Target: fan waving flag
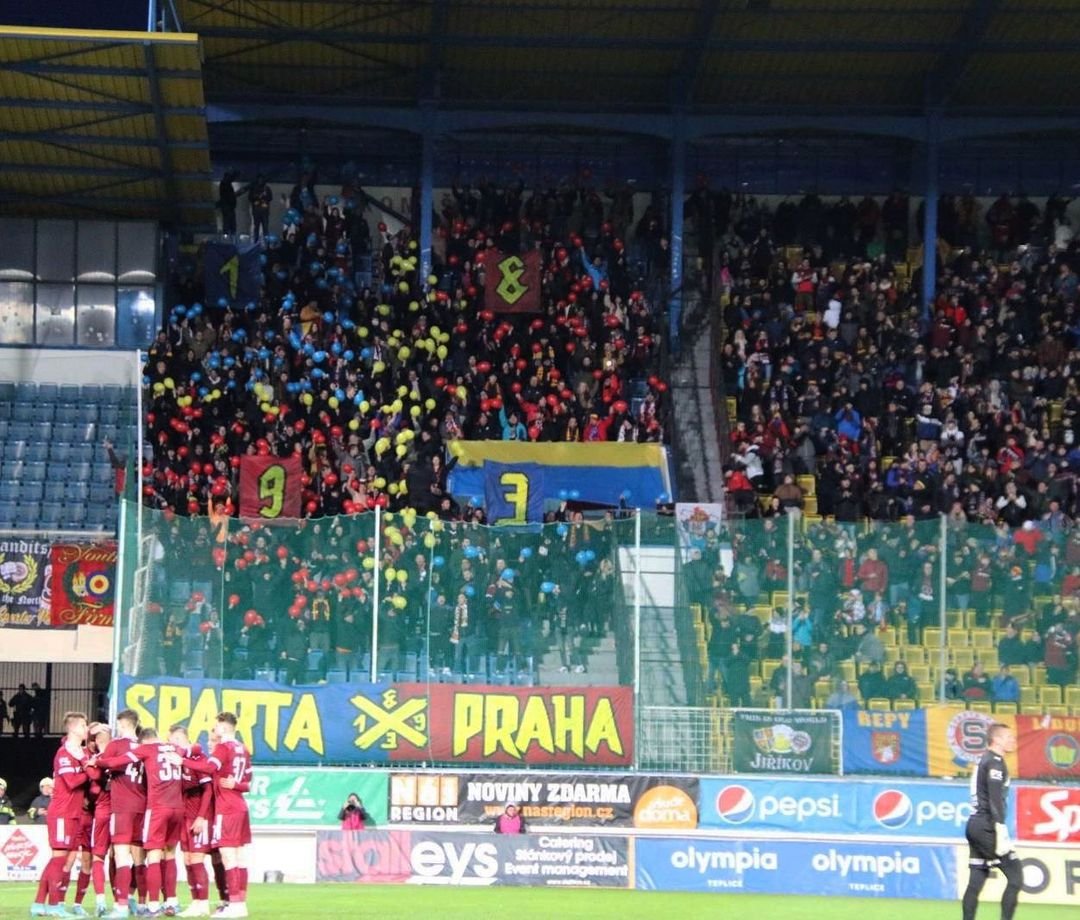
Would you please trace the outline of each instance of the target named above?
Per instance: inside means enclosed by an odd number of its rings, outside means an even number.
[[[206,296],[209,303],[227,305],[236,308],[242,308],[259,302],[262,280],[261,251],[258,243],[237,244],[229,241],[213,240],[205,243],[204,258],[204,273]]]
[[[240,517],[268,521],[278,519],[293,519],[301,517],[302,479],[302,465],[299,457],[294,455],[286,458],[267,456],[246,456],[242,458],[240,472]]]
[[[497,313],[528,313],[541,311],[541,253],[536,249],[520,255],[497,252],[485,262],[485,308]]]

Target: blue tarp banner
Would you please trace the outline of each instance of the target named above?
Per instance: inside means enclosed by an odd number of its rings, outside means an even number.
[[[860,773],[928,776],[927,714],[923,709],[906,712],[858,711],[845,711],[843,715],[843,767],[846,774]]]

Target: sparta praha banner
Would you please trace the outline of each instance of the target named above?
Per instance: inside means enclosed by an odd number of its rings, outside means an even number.
[[[301,517],[302,483],[302,466],[300,457],[293,455],[286,458],[267,456],[244,456],[241,461],[239,490],[240,494],[239,513],[241,518],[268,521],[279,519],[295,519]]]
[[[532,313],[541,311],[541,253],[536,249],[520,255],[497,252],[493,258],[489,255],[485,264],[485,308],[498,313]]]
[[[74,628],[81,625],[112,627],[114,615],[114,598],[117,556],[117,545],[113,543],[99,544],[54,544],[51,549],[50,608],[51,623],[54,628]]]
[[[121,706],[136,710],[143,725],[159,727],[184,722],[193,736],[210,730],[220,710],[237,712],[239,733],[259,763],[301,765],[323,762],[400,763],[448,762],[465,764],[626,766],[632,764],[634,747],[633,699],[630,687],[550,688],[516,688],[388,683],[291,687],[260,681],[210,681],[120,676]]]

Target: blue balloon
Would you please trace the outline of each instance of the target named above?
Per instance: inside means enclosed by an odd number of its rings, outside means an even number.
[[[286,280],[288,273],[284,270],[277,270],[275,273],[275,277],[280,281]]]
[[[532,547],[523,547],[519,554],[521,559],[527,559],[531,557],[533,553]]]
[[[512,569],[508,568],[504,568],[501,573],[501,578],[509,581],[513,581],[516,576],[516,572]]]
[[[588,560],[587,551],[583,550],[579,550],[575,556],[575,560],[579,565],[583,565],[587,564]]]
[[[210,391],[207,387],[198,387],[198,395],[202,398],[208,395]]]
[[[341,324],[345,330],[351,330],[355,328],[355,322],[350,319],[344,319]]]
[[[225,368],[232,368],[236,363],[234,357],[229,356],[224,359],[223,363]]]
[[[555,590],[556,584],[550,581],[546,581],[540,584],[540,589],[542,593],[547,594],[551,593]]]
[[[319,277],[316,283],[316,287],[321,290],[324,290],[328,288],[328,284],[325,277]]]
[[[191,381],[194,383],[198,383],[202,378],[202,373],[196,371],[191,374]]]
[[[568,534],[568,527],[565,523],[561,523],[557,525],[556,531],[559,537],[564,537]]]
[[[335,320],[335,315],[332,311],[328,311],[323,314],[323,320],[328,324],[332,324]]]
[[[321,379],[324,375],[322,369],[316,367],[311,370],[310,375],[315,379]]]
[[[578,489],[573,489],[569,491],[569,496],[572,500],[576,500],[580,498],[580,493]]]
[[[226,384],[226,389],[231,390],[235,389],[237,385],[236,381],[229,379]]]
[[[560,489],[558,492],[558,499],[565,501],[569,496],[569,492],[565,489]]]
[[[326,352],[322,350],[314,351],[311,356],[316,363],[320,363],[326,360],[327,356]]]
[[[594,561],[596,557],[596,553],[592,550],[585,550],[586,561],[590,562]]]
[[[270,358],[270,353],[269,349],[263,347],[258,350],[257,355],[259,360],[264,361]]]
[[[315,350],[314,345],[309,342],[303,344],[303,351],[305,355],[310,356],[314,354]]]
[[[475,594],[475,590],[474,585],[468,584],[463,587],[463,592],[467,597],[472,598]]]
[[[259,257],[259,261],[261,266],[265,266],[267,263],[267,257],[265,253],[260,253]]]
[[[336,398],[340,400],[344,400],[346,395],[344,390],[339,387],[335,389],[334,394]]]
[[[331,344],[331,351],[333,355],[338,356],[342,355],[342,345],[336,341]]]
[[[445,558],[440,555],[435,555],[432,560],[432,564],[434,568],[438,568],[442,567],[445,563]]]
[[[190,320],[196,318],[198,314],[194,310],[193,308],[189,308],[185,313],[185,317]]]
[[[469,559],[475,559],[479,554],[479,550],[476,546],[470,545],[464,548],[464,556]]]
[[[289,381],[286,385],[287,392],[294,394],[300,392],[300,387],[298,383]]]
[[[192,305],[191,310],[197,316],[202,314],[204,309],[201,303],[196,302],[196,303]]]
[[[355,357],[355,353],[350,349],[346,349],[343,354],[344,359],[349,362],[353,361]]]
[[[366,347],[361,350],[361,358],[365,360],[369,360],[373,355],[373,349],[370,347]]]
[[[671,495],[667,492],[662,492],[657,498],[657,504],[663,504],[667,503],[671,501]]]

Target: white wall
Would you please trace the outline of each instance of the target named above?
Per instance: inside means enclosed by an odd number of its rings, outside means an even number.
[[[110,384],[133,385],[139,374],[135,352],[82,349],[53,349],[10,347],[0,349],[0,381],[29,381],[65,384]]]
[[[113,631],[111,627],[80,626],[73,630],[53,629],[0,629],[0,650],[4,661],[55,663],[111,663],[113,651]]]

